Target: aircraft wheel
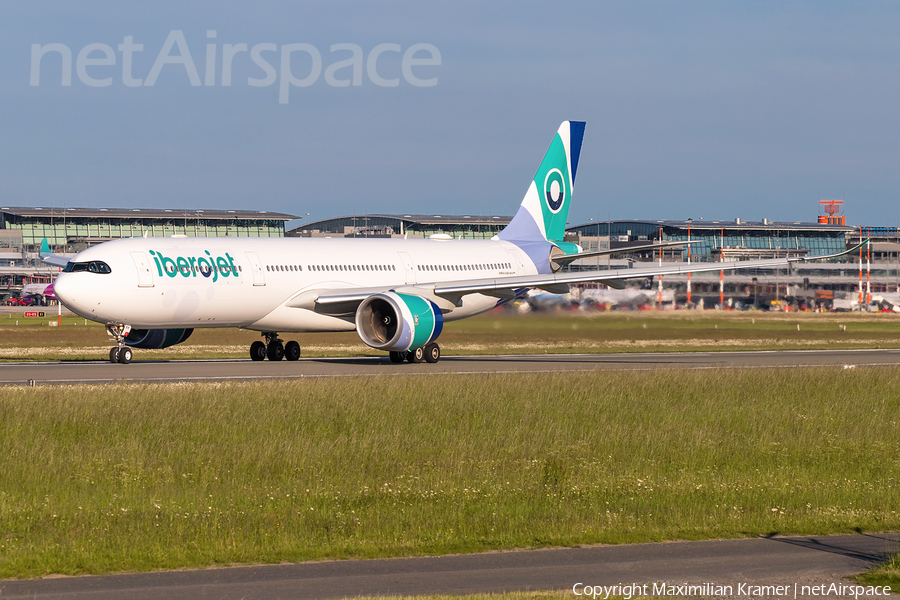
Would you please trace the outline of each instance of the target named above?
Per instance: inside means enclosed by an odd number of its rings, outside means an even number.
[[[426,362],[431,363],[437,363],[440,358],[440,348],[438,344],[434,343],[430,343],[425,346],[424,351],[424,357]]]
[[[419,347],[415,349],[408,352],[407,359],[409,363],[414,364],[423,362],[425,358],[425,352],[424,347]]]
[[[118,347],[114,347],[110,349],[109,355],[109,359],[110,363],[118,363]]]
[[[404,352],[391,351],[389,353],[390,361],[395,364],[399,364],[404,362],[406,358],[406,353]]]
[[[265,359],[267,354],[266,347],[264,343],[260,341],[256,341],[251,344],[250,349],[250,356],[253,361],[261,361]]]
[[[289,361],[296,361],[300,358],[301,352],[300,344],[295,341],[288,341],[284,348],[284,352],[285,358]]]
[[[119,363],[124,364],[129,364],[131,361],[133,356],[133,352],[131,348],[127,347],[123,347],[117,351],[117,358]]]
[[[267,348],[267,356],[270,361],[279,361],[283,359],[285,354],[284,347],[281,342],[273,341]]]

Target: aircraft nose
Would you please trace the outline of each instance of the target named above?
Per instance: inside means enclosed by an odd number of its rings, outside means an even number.
[[[77,285],[70,275],[63,273],[58,276],[53,285],[54,292],[58,300],[69,309],[74,311],[77,306]]]

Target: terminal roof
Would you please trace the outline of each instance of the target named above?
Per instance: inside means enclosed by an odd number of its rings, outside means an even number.
[[[70,208],[48,207],[0,207],[0,212],[24,218],[48,217],[136,219],[205,219],[226,220],[230,219],[245,220],[275,220],[286,221],[298,218],[297,216],[278,212],[238,210],[180,209],[113,208],[82,208],[78,207]]]

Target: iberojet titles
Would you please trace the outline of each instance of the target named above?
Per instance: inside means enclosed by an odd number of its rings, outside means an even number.
[[[196,277],[198,273],[204,277],[213,277],[213,282],[217,281],[220,274],[224,277],[234,276],[239,277],[238,268],[234,265],[233,258],[226,251],[225,256],[213,257],[208,250],[204,251],[207,256],[191,257],[178,256],[174,259],[165,256],[159,251],[150,250],[149,252],[155,262],[160,277],[164,274],[172,278],[178,275],[185,277]]]

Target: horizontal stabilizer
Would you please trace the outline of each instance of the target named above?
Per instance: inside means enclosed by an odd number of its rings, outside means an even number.
[[[553,262],[560,264],[563,266],[575,260],[611,255],[621,253],[681,246],[700,243],[699,239],[692,241],[674,241],[639,245],[576,253],[553,256]]]

